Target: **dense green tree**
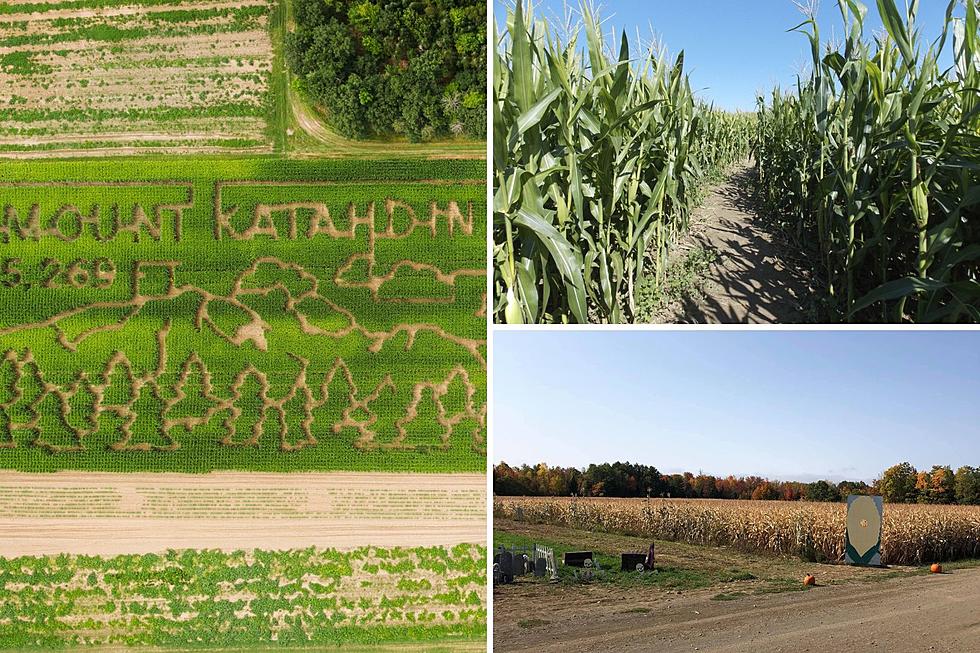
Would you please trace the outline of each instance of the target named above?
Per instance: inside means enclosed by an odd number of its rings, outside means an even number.
[[[336,131],[350,138],[405,136],[414,141],[450,136],[486,137],[486,67],[487,45],[485,3],[467,0],[364,0],[348,2],[333,0],[294,0],[295,30],[286,36],[286,57],[288,66],[297,75],[300,85]]]
[[[893,466],[884,471],[882,477],[878,483],[879,491],[886,502],[897,503],[915,502],[917,495],[916,485],[917,479],[917,471],[909,462],[903,463]]]
[[[841,500],[841,496],[837,487],[824,480],[820,480],[806,485],[804,491],[804,498],[809,501],[822,502],[836,502]]]
[[[962,466],[956,472],[954,478],[954,485],[956,503],[974,505],[980,503],[980,468],[966,466]]]
[[[858,495],[869,495],[874,493],[874,488],[868,484],[862,481],[841,481],[837,486],[838,493],[841,499],[842,500],[846,500],[848,496],[853,494]]]

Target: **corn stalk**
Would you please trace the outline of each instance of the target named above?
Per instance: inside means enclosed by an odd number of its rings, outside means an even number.
[[[856,0],[838,0],[847,39],[838,47],[822,46],[816,21],[812,16],[795,29],[804,32],[812,45],[813,73],[791,93],[776,91],[767,102],[760,99],[755,147],[761,197],[770,211],[783,217],[799,237],[800,243],[817,253],[826,289],[826,313],[829,320],[871,322],[980,322],[980,44],[977,0],[951,0],[941,36],[926,48],[916,24],[919,3],[915,0],[901,13],[893,0],[876,0],[885,30],[870,42],[864,38],[867,7]],[[940,55],[951,41],[956,63],[952,70],[940,69]]]
[[[544,23],[536,21],[520,2],[507,15],[506,32],[499,37],[494,70],[494,196],[495,320],[512,324],[551,322],[624,322],[633,320],[635,291],[650,273],[663,283],[669,245],[687,228],[690,212],[709,172],[747,154],[752,116],[721,113],[697,103],[685,73],[683,52],[671,62],[651,45],[639,59],[632,59],[630,41],[623,32],[615,56],[606,49],[598,18],[588,6],[582,6],[584,45],[580,50],[577,35],[562,43]]]

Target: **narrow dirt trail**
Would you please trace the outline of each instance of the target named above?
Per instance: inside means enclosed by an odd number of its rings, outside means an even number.
[[[658,315],[656,322],[669,323],[748,324],[788,324],[813,322],[808,306],[813,295],[807,265],[756,212],[752,195],[754,171],[750,164],[746,163],[732,170],[726,182],[710,190],[705,202],[693,215],[690,230],[675,247],[676,256],[682,256],[696,247],[716,253],[717,257],[704,278],[700,296],[690,296],[672,304]]]

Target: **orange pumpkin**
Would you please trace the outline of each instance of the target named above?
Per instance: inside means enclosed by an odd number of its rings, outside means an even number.
[[[937,563],[935,563],[931,565],[931,573],[935,574],[939,574],[943,573],[943,569],[941,564]]]
[[[804,586],[815,586],[816,582],[815,577],[811,574],[807,574],[803,581]]]

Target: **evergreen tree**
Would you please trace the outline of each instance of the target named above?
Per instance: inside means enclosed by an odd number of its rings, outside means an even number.
[[[163,415],[165,404],[156,385],[152,383],[145,383],[140,389],[132,408],[135,418],[131,426],[131,434],[123,450],[138,451],[170,451],[179,448],[179,444],[174,439],[166,430],[163,423]]]
[[[67,420],[69,406],[65,397],[57,392],[51,390],[43,398],[38,406],[39,419],[37,425],[37,437],[33,443],[54,453],[61,452],[80,451],[84,450],[80,433],[69,424]]]

